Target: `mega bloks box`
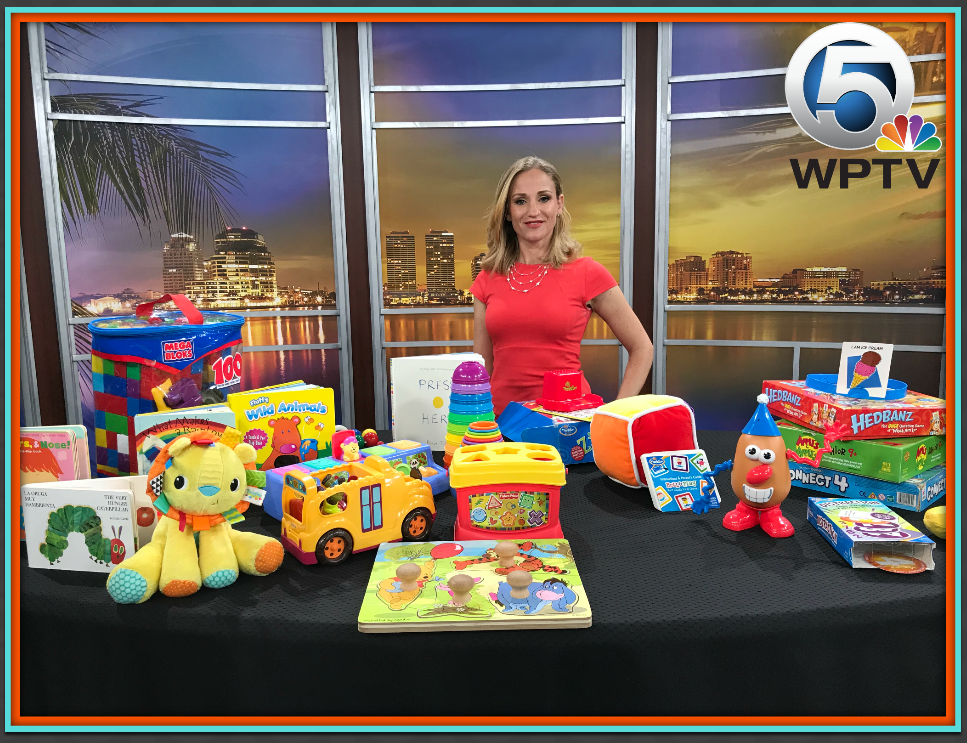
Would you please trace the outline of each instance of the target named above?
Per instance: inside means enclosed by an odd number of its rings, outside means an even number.
[[[890,506],[907,510],[922,511],[945,495],[946,477],[946,466],[938,466],[902,483],[893,483],[848,473],[839,472],[822,467],[818,468],[790,461],[789,466],[793,485],[826,493],[838,497],[876,500]]]
[[[807,507],[807,519],[853,568],[873,568],[884,562],[883,558],[890,559],[891,554],[910,557],[923,562],[927,570],[935,569],[932,554],[935,543],[902,518],[877,501],[815,498],[809,497]],[[879,553],[880,560],[868,560],[870,553]]]
[[[546,444],[553,446],[559,453],[564,464],[586,463],[595,461],[590,434],[590,421],[595,409],[590,409],[565,413],[554,413],[544,410],[535,402],[509,402],[496,421],[503,436],[511,441]]]
[[[833,422],[841,422],[850,426],[846,439],[872,439],[940,435],[946,432],[946,404],[944,400],[915,392],[908,392],[903,399],[887,401],[853,398],[819,391],[809,388],[805,381],[764,380],[762,390],[769,397],[768,407],[775,416],[787,419],[816,431],[825,431]]]
[[[897,483],[903,482],[946,462],[945,436],[929,436],[908,438],[834,441],[831,447],[832,451],[823,455],[821,465],[825,468]],[[825,444],[824,434],[784,420],[778,420],[777,425],[788,449],[803,457],[812,458]]]

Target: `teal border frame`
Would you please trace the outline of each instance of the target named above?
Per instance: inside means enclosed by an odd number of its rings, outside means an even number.
[[[955,585],[954,650],[955,656],[954,723],[946,726],[806,726],[748,725],[726,726],[694,725],[668,726],[560,726],[535,728],[531,726],[409,726],[403,727],[370,725],[364,726],[87,726],[79,729],[60,726],[13,725],[11,703],[11,560],[5,560],[4,625],[5,671],[4,732],[219,732],[390,732],[401,730],[408,732],[711,732],[911,732],[940,733],[961,732],[961,587],[959,579]],[[5,105],[5,214],[6,220],[4,278],[6,297],[12,297],[12,276],[11,265],[14,246],[11,233],[11,102],[12,78],[11,55],[12,15],[20,13],[262,13],[341,13],[356,15],[383,13],[520,14],[532,12],[518,8],[484,8],[306,7],[248,8],[162,7],[53,7],[5,7],[6,74]],[[953,14],[956,40],[954,66],[957,79],[961,79],[962,59],[961,9],[957,7],[735,7],[686,7],[682,8],[654,7],[603,8],[576,7],[559,9],[560,14],[614,14],[617,21],[630,14],[716,13],[741,15],[749,13],[860,14],[882,13]],[[961,203],[955,194],[955,271],[954,275],[955,369],[961,371],[962,298]],[[955,183],[960,185],[962,176],[961,98],[958,94],[955,103],[956,134]],[[8,442],[12,437],[12,381],[9,365],[4,378],[4,427]],[[958,406],[955,429],[956,439],[961,445],[962,373],[955,376],[955,400]],[[956,514],[961,515],[962,461],[958,455],[954,462]],[[13,310],[4,316],[4,350],[6,358],[10,359]],[[963,537],[959,537],[955,544],[954,563],[960,569]],[[8,466],[4,473],[4,492],[11,492],[12,477]],[[5,508],[4,525],[6,535],[11,533],[10,510]]]

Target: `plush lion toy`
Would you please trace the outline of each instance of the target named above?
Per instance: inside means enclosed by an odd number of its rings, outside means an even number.
[[[276,570],[282,561],[284,553],[281,542],[266,536],[233,530],[230,524],[243,520],[241,513],[250,505],[242,499],[248,484],[264,485],[264,474],[255,470],[256,452],[252,446],[242,443],[236,429],[227,428],[219,441],[213,441],[210,433],[198,432],[176,438],[159,452],[148,474],[148,493],[156,510],[162,515],[150,542],[116,567],[107,578],[107,589],[117,603],[143,603],[159,589],[168,597],[180,597],[194,594],[203,585],[210,588],[222,588],[234,584],[240,570],[251,575],[264,576]]]

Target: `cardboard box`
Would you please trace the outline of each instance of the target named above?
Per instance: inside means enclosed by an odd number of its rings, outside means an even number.
[[[928,571],[934,569],[932,554],[935,543],[903,519],[877,501],[815,498],[809,497],[807,507],[807,519],[853,568],[876,568],[863,556],[872,550],[882,553],[894,552],[916,558],[924,562]]]
[[[556,448],[565,464],[572,464],[593,462],[594,458],[590,434],[590,419],[595,409],[577,411],[563,415],[553,414],[540,408],[536,402],[510,402],[497,419],[497,423],[503,436],[511,441],[547,444]]]
[[[868,439],[944,435],[946,431],[946,404],[944,400],[910,391],[905,398],[892,401],[852,398],[817,391],[807,387],[805,381],[764,380],[763,391],[769,398],[768,407],[774,416],[792,421],[816,431],[824,431],[833,421],[846,423],[851,429],[847,439]]]
[[[945,463],[946,459],[945,437],[938,436],[908,438],[836,441],[832,445],[832,451],[823,455],[821,465],[825,468],[897,483],[905,482],[915,476]],[[776,422],[788,449],[803,457],[812,458],[825,443],[824,435],[788,421],[780,420]]]
[[[789,461],[792,485],[826,493],[835,497],[868,499],[880,501],[889,506],[912,511],[922,511],[945,495],[946,466],[937,467],[902,483],[892,483],[847,473],[843,473],[822,467],[818,468]]]

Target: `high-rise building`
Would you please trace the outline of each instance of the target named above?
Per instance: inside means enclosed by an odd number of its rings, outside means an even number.
[[[204,268],[202,252],[195,239],[190,235],[183,233],[176,233],[171,236],[169,241],[164,244],[163,255],[163,289],[165,293],[184,293],[190,284],[203,280],[204,276]]]
[[[415,236],[406,231],[393,231],[385,236],[386,263],[387,267],[385,283],[386,291],[397,297],[416,295],[416,274]]]
[[[486,255],[485,251],[475,256],[471,261],[471,284],[475,281],[481,270],[481,262]]]
[[[849,288],[861,287],[863,280],[863,272],[856,268],[816,266],[804,269],[799,285],[803,289],[813,291],[839,291]]]
[[[429,301],[447,301],[455,298],[457,294],[455,284],[454,234],[444,230],[431,230],[425,234],[427,291],[427,297]]]
[[[708,274],[705,261],[701,256],[691,255],[676,260],[669,264],[668,283],[669,290],[676,290],[680,292],[693,293],[700,287],[704,288],[708,283]]]
[[[747,289],[752,288],[754,279],[751,267],[751,254],[728,250],[713,253],[709,263],[708,276],[709,284],[722,289]]]
[[[215,254],[204,262],[204,281],[195,284],[194,294],[200,295],[212,306],[241,306],[247,304],[264,304],[275,303],[278,299],[276,270],[273,258],[267,247],[264,237],[256,231],[246,227],[238,228],[230,227],[215,236]]]

